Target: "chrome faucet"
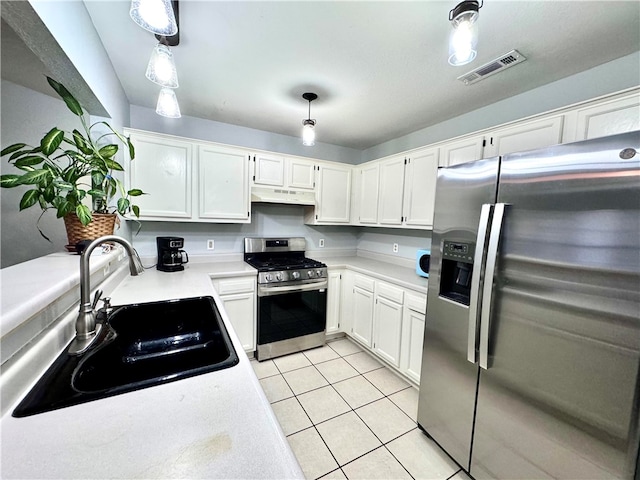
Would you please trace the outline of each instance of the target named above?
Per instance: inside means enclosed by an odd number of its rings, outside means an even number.
[[[139,255],[128,241],[120,237],[113,235],[107,235],[99,238],[91,242],[81,254],[80,263],[80,305],[79,312],[76,322],[76,335],[67,352],[71,355],[79,355],[85,352],[97,338],[101,328],[101,324],[96,324],[96,313],[94,309],[101,293],[99,291],[92,305],[90,297],[90,255],[95,248],[106,242],[115,242],[123,245],[129,257],[129,266],[131,275],[136,276],[144,271]]]

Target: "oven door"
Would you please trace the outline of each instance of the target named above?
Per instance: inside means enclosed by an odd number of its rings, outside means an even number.
[[[270,344],[281,341],[325,332],[326,324],[327,281],[325,280],[320,282],[292,284],[283,286],[263,285],[258,285],[258,316],[257,323],[258,345]]]

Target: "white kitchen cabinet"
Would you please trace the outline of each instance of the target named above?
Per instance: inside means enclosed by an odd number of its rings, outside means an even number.
[[[400,367],[401,371],[415,382],[419,384],[421,370],[426,310],[426,296],[412,293],[406,295],[403,313],[402,344],[403,346]]]
[[[219,221],[249,221],[250,217],[249,166],[248,155],[242,150],[222,147],[213,145],[198,145],[198,218]]]
[[[337,333],[340,329],[341,312],[342,304],[342,277],[343,271],[341,270],[336,271],[330,270],[328,274],[327,310],[326,331],[327,334]]]
[[[295,189],[314,190],[314,169],[315,163],[311,160],[300,159],[291,157],[285,157],[264,153],[253,155],[254,170],[253,179],[253,185],[279,187]]]
[[[129,184],[141,189],[148,194],[136,198],[135,202],[140,208],[140,220],[233,223],[250,223],[249,154],[242,149],[155,133],[125,129],[136,149],[136,156],[130,169]]]
[[[400,363],[402,333],[403,311],[403,299],[404,291],[401,289],[383,282],[376,282],[376,290],[374,310],[374,325],[373,350],[393,366],[399,367]]]
[[[542,148],[562,143],[563,121],[565,116],[561,115],[556,115],[532,121],[520,123],[510,126],[492,131],[488,139],[487,144],[484,150],[484,158],[488,158],[499,155]]]
[[[399,156],[380,162],[379,166],[380,170],[380,184],[378,200],[378,223],[385,226],[401,225],[403,220],[403,208],[406,156]]]
[[[485,140],[485,135],[473,136],[446,143],[440,146],[440,166],[447,167],[482,159],[484,150]]]
[[[437,178],[437,172],[439,161],[439,148],[428,148],[414,152],[408,156],[405,171],[404,185],[403,224],[409,227],[432,227],[433,221],[435,198],[435,190]]]
[[[354,338],[366,346],[372,348],[373,323],[374,315],[374,281],[357,273],[354,277],[354,282],[352,298],[353,310],[352,324],[351,333]]]
[[[129,183],[147,194],[135,198],[135,202],[140,208],[140,218],[153,220],[160,219],[191,219],[193,215],[192,206],[192,166],[193,144],[175,137],[158,134],[151,134],[135,131],[127,131],[136,152],[135,158],[131,163],[129,171]]]
[[[233,327],[245,351],[249,353],[255,351],[256,347],[256,334],[257,330],[256,319],[256,276],[247,276],[245,277],[234,277],[214,279],[213,284],[219,295]]]
[[[360,224],[376,224],[378,220],[379,176],[379,162],[373,162],[362,167],[359,171],[359,205],[358,219]]]
[[[347,165],[330,162],[320,162],[316,168],[316,203],[315,207],[306,207],[305,223],[310,224],[348,224],[350,220],[351,204],[351,177],[352,167]]]
[[[618,99],[608,101],[595,105],[581,108],[576,111],[576,130],[575,141],[584,140],[637,130],[640,130],[640,93],[636,92],[632,94]]]

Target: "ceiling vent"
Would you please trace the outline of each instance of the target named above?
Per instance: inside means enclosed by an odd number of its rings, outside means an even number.
[[[472,71],[457,78],[466,85],[470,85],[502,71],[508,68],[518,64],[526,60],[526,57],[516,50],[512,50],[506,54]]]

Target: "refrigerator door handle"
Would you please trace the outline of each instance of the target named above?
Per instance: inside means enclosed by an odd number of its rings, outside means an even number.
[[[491,213],[493,208],[493,204],[483,204],[481,211],[478,227],[474,257],[472,276],[469,312],[467,361],[475,364],[478,360],[477,351],[478,346],[479,326],[478,316],[479,312],[478,305],[480,298],[480,278],[483,265],[485,245]]]
[[[505,209],[508,204],[500,203],[496,203],[494,210],[486,262],[482,299],[480,330],[479,363],[480,367],[486,370],[490,367],[488,358],[489,356],[489,349],[490,323],[495,269],[498,251],[499,241],[501,236]]]

